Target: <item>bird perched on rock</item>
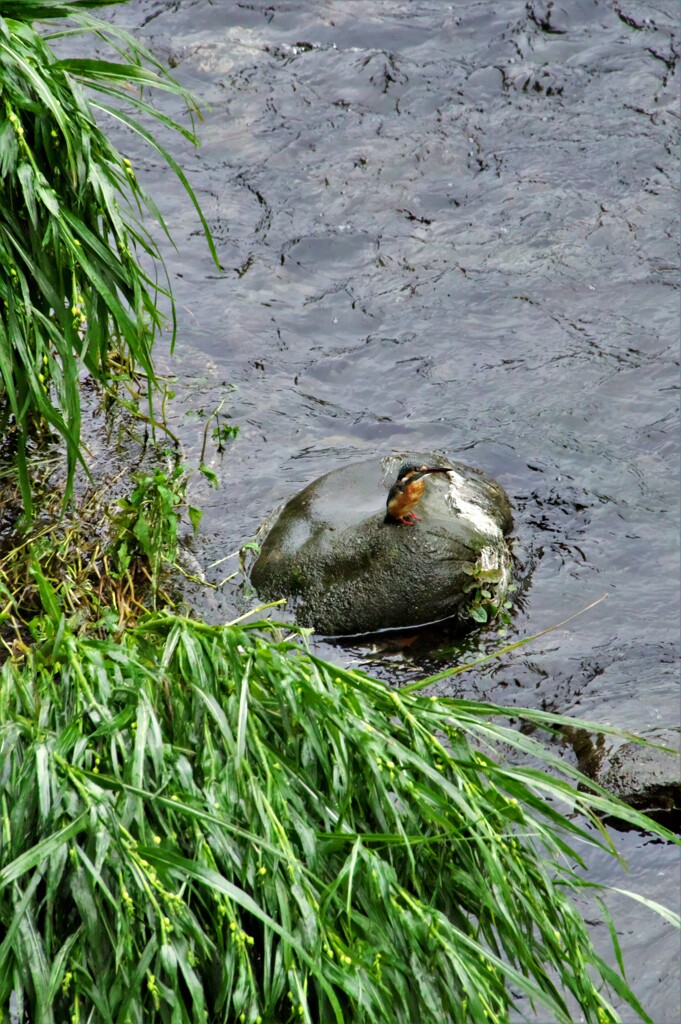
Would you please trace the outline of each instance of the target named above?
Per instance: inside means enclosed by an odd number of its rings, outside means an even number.
[[[387,500],[387,512],[385,518],[385,523],[398,523],[404,525],[414,525],[415,521],[421,519],[412,511],[417,505],[421,498],[425,489],[425,476],[436,473],[447,473],[451,471],[444,467],[431,467],[412,464],[403,464],[399,470],[396,482],[390,489]]]

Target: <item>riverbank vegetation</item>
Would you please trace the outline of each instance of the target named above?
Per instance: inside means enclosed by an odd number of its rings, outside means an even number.
[[[67,454],[66,498],[70,497],[76,463],[80,460],[81,378],[84,372],[105,388],[134,379],[145,384],[149,420],[155,420],[150,398],[158,386],[150,353],[154,338],[164,321],[159,305],[166,305],[174,333],[175,317],[170,286],[163,279],[163,256],[149,223],[169,237],[163,216],[137,179],[133,164],[110,143],[98,120],[113,121],[154,148],[184,186],[201,219],[216,262],[217,257],[198,203],[180,166],[147,126],[149,122],[196,143],[194,132],[163,114],[146,99],[148,90],[169,90],[185,101],[192,116],[199,115],[193,99],[134,37],[91,16],[86,8],[106,6],[101,0],[77,0],[73,4],[52,0],[4,0],[0,5],[0,173],[3,185],[0,195],[0,300],[4,308],[0,324],[0,430],[14,448],[24,504],[29,513],[33,502],[28,469],[29,440],[46,427],[60,434]],[[56,58],[54,45],[62,49],[78,33],[89,33],[93,47],[105,45],[116,59]],[[32,23],[36,18],[51,19],[39,33]]]
[[[86,10],[103,2],[0,2],[0,68],[7,119],[1,131],[0,272],[4,502],[0,560],[0,1015],[14,1022],[284,1022],[505,1021],[519,1001],[556,1021],[620,1022],[621,1006],[649,1021],[628,985],[603,890],[590,882],[579,853],[585,843],[616,855],[600,817],[605,813],[672,840],[663,828],[598,791],[577,791],[579,775],[539,740],[563,720],[538,712],[514,712],[526,728],[508,726],[503,708],[391,689],[367,675],[328,664],[309,652],[302,632],[264,619],[215,626],[178,611],[164,572],[175,559],[180,516],[199,522],[185,502],[186,468],[174,454],[136,476],[122,501],[91,491],[79,496],[79,511],[55,514],[72,491],[78,461],[88,462],[80,440],[80,398],[84,377],[154,422],[149,396],[157,386],[150,350],[164,294],[139,260],[161,256],[139,218],[143,206],[164,226],[129,166],[98,128],[102,90],[173,131],[178,127],[120,83],[174,88],[161,67],[133,40],[97,23]],[[68,13],[77,18],[68,24],[115,42],[121,63],[58,59],[30,21]],[[67,468],[59,496],[39,468],[52,430],[58,433]],[[583,914],[601,913],[612,939],[614,968],[596,951]],[[170,157],[148,130],[124,112],[118,118]]]

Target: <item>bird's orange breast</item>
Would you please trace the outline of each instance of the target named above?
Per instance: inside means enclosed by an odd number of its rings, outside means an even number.
[[[394,503],[397,507],[397,515],[402,516],[408,513],[417,505],[420,500],[425,488],[425,479],[422,478],[415,481],[406,483],[400,493],[397,495]]]

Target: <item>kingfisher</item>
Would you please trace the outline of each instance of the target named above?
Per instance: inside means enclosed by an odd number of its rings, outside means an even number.
[[[420,500],[425,489],[425,477],[430,474],[450,472],[449,468],[421,466],[407,462],[401,466],[396,481],[389,491],[387,499],[387,512],[385,518],[386,523],[398,523],[404,525],[414,525],[415,521],[420,520],[413,510]]]

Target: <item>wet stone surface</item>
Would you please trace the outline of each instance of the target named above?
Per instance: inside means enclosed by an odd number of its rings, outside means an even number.
[[[681,729],[662,731],[648,738],[657,746],[650,747],[631,742],[623,744],[596,774],[596,780],[607,790],[635,808],[651,813],[663,812],[664,816],[674,817],[675,828],[681,829]],[[658,749],[658,745],[675,752]]]
[[[289,500],[270,529],[250,578],[264,598],[292,597],[297,621],[327,635],[359,634],[409,627],[455,616],[466,622],[467,588],[476,565],[487,572],[499,571],[502,592],[510,570],[510,556],[503,538],[512,526],[509,502],[501,487],[485,474],[459,463],[452,463],[431,453],[355,463],[328,473]],[[413,525],[386,522],[386,496],[401,463],[451,467],[452,473],[430,475],[417,509],[420,520]]]

